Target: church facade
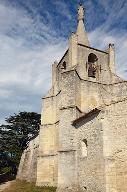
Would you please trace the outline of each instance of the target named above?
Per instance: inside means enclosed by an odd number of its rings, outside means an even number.
[[[100,192],[127,192],[127,82],[116,75],[115,68],[115,49],[113,44],[110,43],[106,51],[96,49],[90,46],[84,24],[84,11],[83,6],[80,5],[78,11],[78,24],[76,33],[72,33],[69,39],[69,45],[67,50],[59,63],[55,62],[52,66],[52,87],[43,99],[43,107],[40,131],[39,136],[35,141],[31,141],[27,150],[23,153],[18,171],[17,178],[29,181],[35,181],[37,186],[56,186],[58,191],[77,191]]]

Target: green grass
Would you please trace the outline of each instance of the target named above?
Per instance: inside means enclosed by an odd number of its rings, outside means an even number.
[[[56,188],[54,187],[39,187],[35,186],[35,185],[34,183],[30,183],[23,181],[15,180],[17,181],[12,182],[10,186],[3,191],[4,192],[56,192]]]

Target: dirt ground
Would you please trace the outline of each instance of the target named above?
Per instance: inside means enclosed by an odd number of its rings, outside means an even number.
[[[0,185],[0,192],[1,192],[8,187],[9,187],[12,182],[15,182],[13,181],[10,181],[6,182]]]

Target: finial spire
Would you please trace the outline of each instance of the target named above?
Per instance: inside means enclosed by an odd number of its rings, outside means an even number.
[[[84,12],[85,10],[82,4],[80,4],[78,8],[78,25],[76,35],[77,33],[78,39],[78,43],[88,46],[89,46],[89,43],[86,31],[85,32],[84,19]]]
[[[80,20],[84,20],[84,6],[83,8],[82,4],[80,4],[78,10],[78,22]]]

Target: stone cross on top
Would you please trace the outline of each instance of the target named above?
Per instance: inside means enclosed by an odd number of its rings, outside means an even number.
[[[79,5],[78,12],[78,20],[84,20],[84,9],[83,5]]]

